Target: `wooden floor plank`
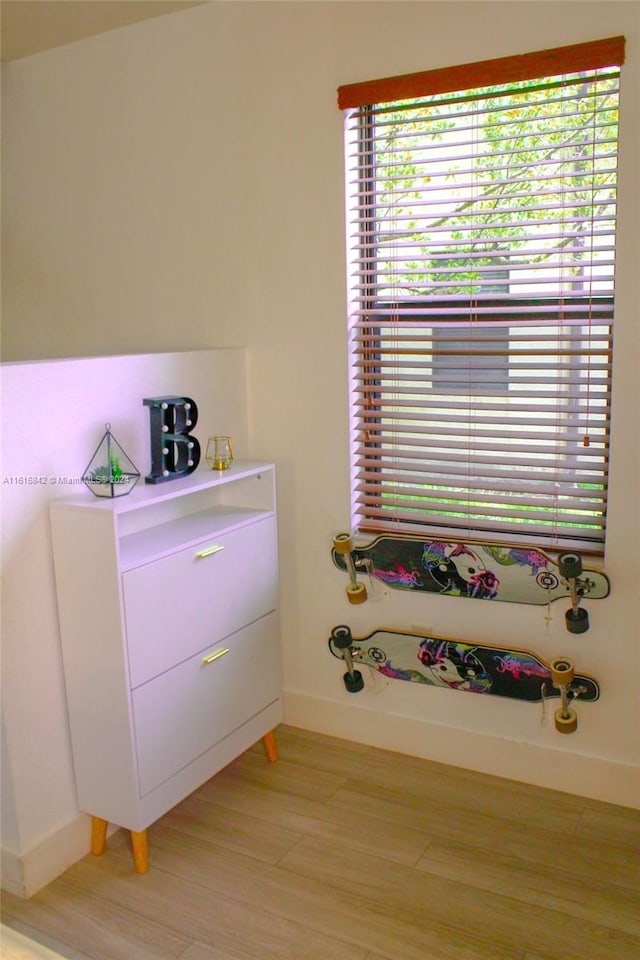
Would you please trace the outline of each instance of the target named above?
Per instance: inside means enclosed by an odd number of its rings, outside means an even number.
[[[481,773],[375,748],[360,748],[368,753],[357,752],[345,741],[286,727],[278,734],[283,746],[283,755],[288,762],[311,763],[317,768],[338,776],[344,776],[366,793],[375,788],[388,788],[392,783],[396,790],[405,794],[407,801],[427,797],[463,810],[471,808],[475,812],[502,817],[531,826],[537,824],[555,831],[572,834],[578,825],[585,806],[584,798]],[[317,737],[317,757],[310,751],[307,741]],[[346,744],[343,754],[341,744]]]
[[[353,944],[364,951],[377,949],[392,955],[398,943],[402,943],[404,960],[423,960],[428,949],[439,960],[521,960],[523,950],[505,950],[487,942],[485,937],[475,938],[465,929],[460,931],[441,925],[435,917],[427,926],[416,924],[414,912],[361,898],[343,884],[328,879],[276,867],[235,855],[213,844],[180,834],[161,824],[157,824],[149,831],[155,846],[154,861],[159,869],[168,871],[177,878],[190,878],[215,892],[224,892],[235,900],[250,902],[259,889],[261,906],[271,914],[297,921],[312,931],[332,930],[338,940]],[[349,850],[343,855],[353,863],[361,861]],[[393,870],[397,866],[382,860],[387,870]],[[325,843],[313,841],[319,850],[325,849]],[[285,860],[298,851],[299,843]],[[423,874],[412,871],[418,881]]]
[[[524,827],[520,822],[478,812],[470,813],[446,802],[436,801],[430,796],[409,799],[403,792],[390,787],[372,792],[364,792],[359,785],[340,789],[328,802],[329,806],[356,812],[375,829],[380,830],[379,824],[402,822],[405,826],[439,838],[456,842],[462,838],[468,847],[491,852],[495,850],[524,862],[557,864],[560,850],[571,849],[571,868],[577,875],[599,880],[606,869],[608,883],[636,891],[640,885],[640,860],[634,855],[632,844],[625,847],[608,843],[601,838],[582,841],[577,833],[571,841],[564,832],[555,832],[548,827],[530,826]]]
[[[196,793],[206,796],[208,784],[213,783],[218,777],[222,780],[229,779],[234,782],[250,783],[266,787],[276,795],[283,792],[315,800],[327,800],[348,780],[346,775],[335,774],[321,766],[304,767],[305,775],[301,776],[300,765],[290,762],[285,755],[281,755],[278,763],[266,764],[265,759],[254,751],[248,751],[200,788]]]
[[[396,950],[392,953],[383,956],[377,952],[372,952],[367,954],[365,960],[404,960],[404,946],[402,942],[398,942],[396,946]],[[438,960],[440,954],[432,952],[429,948],[425,948],[422,956],[422,960]],[[515,960],[527,960],[518,953]],[[469,955],[463,951],[460,956],[465,957]]]
[[[254,815],[245,810],[239,813],[218,805],[213,811],[211,804],[192,795],[163,817],[164,823],[176,830],[217,843],[231,850],[235,850],[269,863],[276,864],[304,835],[283,817],[278,825],[271,819],[267,828],[264,819]],[[253,809],[260,811],[259,805]]]
[[[216,822],[218,815],[216,808],[231,811],[240,817],[250,817],[262,822],[263,830],[271,831],[273,825],[301,834],[338,840],[355,851],[362,850],[374,852],[393,861],[412,865],[416,863],[432,839],[432,834],[403,825],[402,817],[394,821],[378,822],[365,818],[358,809],[353,809],[348,805],[330,805],[283,792],[274,794],[267,788],[228,779],[209,784],[207,792],[199,791],[180,805],[179,812],[188,812],[194,803],[209,803],[209,820]],[[163,819],[169,825],[177,825],[172,817]],[[216,842],[226,846],[225,839],[219,837]],[[211,833],[208,839],[217,839]]]
[[[163,851],[156,843],[154,860],[147,875],[141,876],[132,873],[128,852],[123,845],[114,846],[101,857],[87,857],[67,873],[80,890],[92,889],[104,900],[121,907],[125,905],[142,918],[162,917],[163,923],[173,931],[243,960],[280,960],[284,957],[304,956],[306,960],[363,960],[364,950],[340,941],[328,925],[319,924],[319,929],[310,929],[294,915],[289,917],[267,910],[260,874],[261,862],[220,849],[171,830],[181,847],[216,849],[233,863],[238,858],[246,867],[246,876],[243,880],[244,899],[233,896],[233,887],[225,888],[223,883],[201,884],[197,871],[167,872],[159,866]],[[220,873],[219,863],[212,856],[206,860],[203,872],[206,878]]]
[[[194,942],[186,951],[179,960],[243,960],[237,953],[223,952],[200,942]]]
[[[491,936],[495,949],[516,955],[521,949],[542,947],[553,955],[554,949],[562,957],[571,952],[575,943],[576,920],[562,910],[541,910],[527,901],[475,888],[473,881],[457,882],[437,876],[419,876],[423,871],[413,870],[371,857],[362,856],[356,861],[341,850],[305,837],[283,860],[281,866],[306,879],[314,878],[320,883],[330,882],[349,893],[351,897],[393,917],[405,915],[428,931],[434,920],[454,932],[463,916],[465,933],[479,940]],[[640,955],[640,939],[589,918],[580,921],[580,929],[590,945],[591,956],[600,960],[613,960]],[[468,871],[472,877],[472,864]]]
[[[389,798],[403,806],[414,809],[426,801],[439,804],[449,810],[452,816],[464,817],[489,816],[526,829],[533,828],[545,829],[570,836],[577,830],[583,808],[566,802],[563,796],[546,797],[542,802],[538,797],[528,796],[519,789],[513,791],[510,780],[489,786],[482,784],[474,785],[455,774],[448,774],[443,768],[427,773],[416,769],[403,758],[389,760],[385,757],[377,757],[368,764],[367,768],[350,778],[349,787],[353,792],[367,796],[374,795],[381,798]]]
[[[609,804],[598,804],[588,806],[582,813],[576,833],[576,837],[583,842],[589,843],[594,841],[604,843],[608,846],[618,846],[631,853],[636,860],[640,857],[640,810],[619,807]]]
[[[583,877],[572,862],[571,843],[557,846],[556,862],[550,865],[521,860],[506,856],[496,851],[485,851],[471,848],[466,844],[434,840],[416,867],[437,877],[465,884],[477,890],[481,899],[485,891],[514,899],[539,907],[545,911],[559,911],[577,922],[590,921],[597,915],[600,924],[640,937],[640,917],[638,891],[613,888],[603,881]]]
[[[3,897],[3,921],[11,926],[11,919],[26,919],[34,929],[41,930],[62,944],[67,943],[74,949],[82,951],[94,960],[130,960],[135,956],[137,960],[177,960],[193,939],[172,931],[154,918],[143,918],[124,906],[117,906],[87,890],[79,891],[63,876],[27,901],[28,909],[23,908],[24,901]]]
[[[637,811],[398,754],[282,725],[276,732],[280,761],[267,764],[259,742],[149,829],[150,872],[141,876],[133,871],[127,831],[112,835],[103,856],[87,856],[30,900],[4,895],[4,922],[71,960],[563,960],[580,952],[592,960],[636,960],[640,953],[640,918],[636,899],[640,883],[640,815]]]
[[[301,764],[308,768],[330,772],[339,777],[351,777],[355,771],[367,763],[370,758],[380,751],[373,747],[345,739],[333,737],[286,725],[282,725],[277,728],[277,739],[287,761]]]

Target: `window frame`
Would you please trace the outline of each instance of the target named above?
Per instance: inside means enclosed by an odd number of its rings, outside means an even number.
[[[624,38],[619,37],[539,53],[386,79],[341,87],[339,91],[339,106],[346,111],[357,107],[365,117],[381,104],[439,92],[476,89],[490,84],[563,75],[579,70],[621,65],[624,61]],[[596,553],[603,553],[606,518],[606,488],[604,493],[601,537],[569,536],[566,524],[562,530],[530,531],[520,529],[516,532],[492,523],[478,524],[472,521],[452,526],[441,513],[437,519],[380,518],[363,508],[361,456],[363,432],[375,433],[376,416],[363,417],[353,413],[359,402],[356,375],[352,368],[350,385],[352,466],[352,526],[361,532],[400,532],[444,539],[456,536],[488,542],[499,540],[530,544],[548,548],[571,548]],[[359,255],[364,266],[360,268],[361,288],[364,292],[359,329],[366,327],[366,318],[385,302],[375,298],[377,271],[375,200],[373,127],[364,122],[358,143],[362,170],[368,171],[360,182],[358,201],[360,223],[369,224],[359,235]],[[602,313],[596,320],[608,323],[613,315],[613,296],[591,298],[597,301]],[[393,304],[400,314],[407,309],[420,313],[414,303],[400,299]],[[507,296],[500,300],[514,310],[522,306],[522,297]],[[375,381],[376,366],[373,360],[368,370]],[[535,309],[536,297],[527,298],[526,305]],[[352,336],[350,348],[352,356],[358,356]],[[384,365],[384,349],[379,352],[381,372]],[[489,396],[497,391],[490,389],[477,391]],[[368,394],[375,410],[375,391]],[[425,317],[425,325],[433,322],[433,314]],[[368,443],[371,459],[376,444]],[[558,326],[561,322],[562,308],[558,306]],[[372,322],[371,330],[381,329],[380,325]],[[433,298],[430,309],[437,307],[437,298]],[[607,417],[610,407],[610,387],[607,402]],[[609,346],[608,359],[610,377],[611,353]],[[604,429],[608,440],[608,417]],[[375,469],[372,465],[369,469],[369,480]],[[484,334],[490,329],[490,324],[485,323]],[[451,390],[451,397],[462,391]],[[441,371],[440,386],[445,381]],[[386,482],[381,471],[381,484]],[[441,341],[452,338],[440,336]]]

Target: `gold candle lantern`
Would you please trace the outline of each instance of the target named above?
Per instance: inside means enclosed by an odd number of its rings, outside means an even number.
[[[208,438],[205,459],[212,464],[212,469],[217,470],[223,470],[229,468],[234,458],[230,436],[215,436]]]

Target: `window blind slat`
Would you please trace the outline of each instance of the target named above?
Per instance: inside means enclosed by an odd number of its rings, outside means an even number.
[[[387,422],[383,420],[373,421],[364,424],[369,443],[384,444],[397,444],[402,442],[408,445],[416,445],[426,438],[440,438],[443,443],[446,437],[460,437],[466,428],[467,438],[472,437],[474,442],[468,440],[468,446],[478,446],[484,437],[493,438],[499,432],[500,437],[507,442],[516,439],[528,443],[542,442],[549,448],[553,447],[554,434],[558,434],[564,449],[571,430],[576,438],[585,421],[581,415],[574,420],[552,421],[535,423],[512,421],[508,427],[501,423],[490,423],[470,421],[465,422],[462,418],[448,420],[441,417],[436,423],[425,420],[401,423],[395,420]],[[589,424],[594,442],[601,439],[606,425],[598,418]],[[594,451],[593,441],[588,450]]]
[[[456,119],[456,140],[462,157],[462,147],[472,147],[477,142],[473,139],[462,139],[462,135],[477,130],[477,118],[484,114],[487,119],[485,125],[486,130],[493,128],[499,131],[499,135],[491,137],[494,144],[508,143],[516,132],[520,143],[530,141],[534,144],[539,138],[539,132],[528,132],[527,118],[521,117],[512,119],[510,110],[504,111],[504,116],[497,107],[493,106],[483,111],[478,109],[468,112],[472,122],[468,124],[460,122],[462,114],[458,112],[452,114]],[[427,154],[441,149],[441,145],[432,143],[432,133],[427,122],[422,130],[413,129],[405,134],[395,134],[395,121],[390,119],[388,126],[394,130],[394,135],[385,155],[387,160],[394,155],[402,156],[407,145],[411,145],[418,154]],[[616,140],[609,136],[609,126],[604,121],[606,110],[602,109],[602,115],[589,127],[593,134],[603,130],[603,135],[591,141],[611,147],[611,157],[616,155]],[[359,163],[358,152],[351,152],[346,155],[346,171],[359,171],[368,165]],[[570,112],[564,109],[560,115],[563,127],[580,115],[580,111]],[[599,97],[603,98],[616,88],[612,87],[606,92],[600,92]],[[466,160],[476,155],[475,150],[469,150],[466,155]],[[548,128],[559,119],[555,116],[547,124]],[[376,125],[378,130],[382,130],[383,124],[379,121]],[[439,119],[446,119],[446,115],[441,114]],[[518,152],[526,152],[525,148],[520,148]],[[519,126],[523,129],[515,130]]]
[[[352,128],[364,111],[370,114],[379,129],[392,126],[398,112],[403,112],[409,121],[427,102],[433,111],[424,121],[424,128],[428,133],[432,122],[444,114],[453,114],[462,119],[461,129],[466,118],[482,117],[488,127],[493,126],[489,115],[509,110],[509,99],[515,94],[526,90],[529,102],[542,103],[548,108],[562,103],[562,116],[578,113],[579,89],[584,83],[584,72],[567,74],[535,83],[521,84],[488,84],[475,89],[442,97],[428,96],[423,98],[413,97],[408,100],[398,100],[375,104],[363,104],[363,111],[353,109],[344,113],[346,129]],[[614,67],[608,70],[593,67],[588,70],[597,70],[600,78],[611,82],[610,86],[616,90],[619,73]],[[600,90],[594,90],[591,97],[598,106],[598,118],[606,116],[606,107],[601,107],[598,101],[604,96]],[[523,123],[521,116],[506,114],[505,125],[512,126]],[[544,122],[542,115],[538,121]],[[423,131],[417,130],[417,136]]]
[[[579,514],[568,512],[565,517],[561,508],[546,516],[541,512],[520,510],[516,509],[499,514],[495,514],[480,507],[477,512],[475,521],[481,529],[489,530],[493,528],[503,529],[502,524],[511,523],[518,520],[537,526],[537,532],[548,532],[562,523],[567,528],[575,524],[584,526],[584,518]],[[411,501],[406,504],[398,511],[400,518],[405,520],[411,518],[425,522],[431,515],[435,522],[454,523],[462,527],[468,526],[468,515],[463,508],[456,510],[455,505],[445,504],[439,509],[431,504],[421,504]],[[385,518],[384,505],[364,504],[367,518]],[[594,516],[590,533],[595,539],[604,527],[604,520]],[[566,529],[562,533],[567,533]]]
[[[397,401],[394,407],[395,414],[405,422],[413,420],[420,422],[427,416],[438,417],[440,422],[450,422],[468,425],[468,403],[453,404],[450,400],[445,401],[421,402],[412,400],[407,402]],[[561,406],[544,406],[545,419],[542,418],[537,407],[516,406],[498,410],[486,407],[476,401],[474,408],[476,415],[482,417],[482,422],[494,429],[499,429],[504,422],[516,422],[520,419],[530,425],[545,425],[558,419],[565,412]],[[590,417],[604,425],[608,423],[607,409],[604,402],[598,407],[594,402],[589,406],[585,404],[580,406],[579,411],[581,417]],[[378,420],[383,416],[384,407],[359,402],[357,407],[366,429],[367,419]],[[539,414],[537,419],[535,413]]]
[[[456,494],[447,491],[447,509],[465,507],[469,497],[473,497],[475,507],[487,516],[494,516],[498,518],[511,517],[522,519],[538,519],[535,501],[517,497],[501,497],[498,493],[486,491],[482,493],[466,490]],[[582,501],[574,503],[560,497],[558,509],[562,511],[563,519],[566,523],[580,523],[595,510],[599,510],[602,506],[601,502]],[[424,510],[443,513],[439,492],[434,489],[432,498],[426,492],[418,500],[414,497],[406,500],[394,492],[393,506],[397,509]],[[380,502],[380,496],[369,497],[363,492],[357,498],[361,505],[378,509]]]
[[[535,495],[537,491],[536,485],[532,483],[517,484],[493,477],[488,485],[493,493],[503,492],[522,496],[531,494]],[[417,487],[421,490],[424,486],[424,478],[400,473],[396,474],[390,473],[387,477],[387,483],[401,485],[403,490]],[[374,474],[365,475],[355,488],[358,493],[374,493],[379,496],[379,482]],[[580,500],[583,505],[588,503],[596,510],[606,498],[605,492],[592,489],[589,493],[588,500]],[[558,484],[558,496],[564,499],[574,497],[576,493],[575,484]],[[441,489],[441,485],[445,482],[443,478],[434,477],[433,488]],[[475,485],[462,495],[468,497],[470,493],[475,493]],[[459,481],[460,478],[451,478]]]
[[[455,471],[456,461],[451,458],[446,464],[426,460],[416,461],[392,460],[380,455],[368,459],[361,447],[362,456],[357,459],[360,472],[360,482],[371,481],[380,484],[380,472],[384,471],[390,482],[405,482],[425,485],[425,475],[436,477],[436,482],[445,482],[456,486],[469,482],[469,472]],[[496,482],[509,483],[514,490],[519,490],[523,481],[528,483],[537,480],[556,483],[560,486],[578,485],[593,482],[593,474],[589,472],[588,465],[581,464],[576,468],[565,465],[552,475],[540,469],[537,461],[519,462],[517,471],[510,470],[506,464],[496,465],[493,461],[479,462],[479,481],[488,485]],[[457,464],[463,464],[463,458],[459,458]],[[600,469],[596,463],[592,469]]]
[[[526,190],[516,191],[516,188],[525,187],[532,182],[526,177],[517,176],[502,180],[494,176],[490,182],[482,183],[486,191],[509,187],[509,198],[543,195],[558,197],[567,197],[576,193],[575,176],[571,184],[569,175],[556,171],[548,173],[540,172],[536,177],[535,186],[529,195]],[[443,203],[442,198],[437,198],[438,193],[448,193],[448,184],[444,179],[444,174],[436,171],[429,193],[432,200],[418,201],[418,208],[436,202]],[[389,195],[388,191],[381,185],[373,184],[361,190],[359,199],[373,202]],[[612,166],[597,171],[603,178],[602,184],[593,189],[597,191],[607,188],[616,173],[616,168]],[[416,179],[412,174],[397,177],[393,182],[400,189],[406,182]],[[470,190],[477,186],[474,179],[456,183],[459,190]],[[500,200],[500,194],[484,192],[481,199],[486,202]],[[355,176],[349,183],[355,184],[359,181]],[[364,171],[358,171],[359,175]]]

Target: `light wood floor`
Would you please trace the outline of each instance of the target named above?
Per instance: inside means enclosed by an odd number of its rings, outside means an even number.
[[[283,726],[276,731],[281,760],[269,765],[259,743],[149,829],[150,872],[142,877],[133,872],[127,836],[122,830],[112,838],[103,857],[88,856],[27,902],[6,894],[3,922],[73,960],[439,960],[571,960],[637,960],[640,956],[640,816],[634,811],[415,759]]]

